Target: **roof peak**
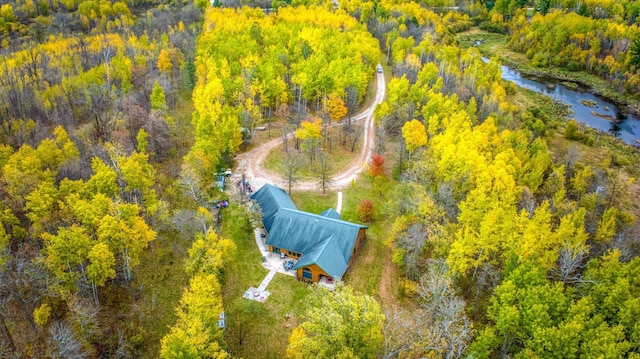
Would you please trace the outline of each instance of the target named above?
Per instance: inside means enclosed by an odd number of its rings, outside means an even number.
[[[311,217],[316,217],[316,219],[320,219],[324,221],[329,221],[333,222],[347,225],[360,228],[368,228],[368,226],[339,219],[335,219],[330,217],[323,216],[321,215],[303,211],[297,209],[285,208],[280,208],[279,211],[286,211],[304,215]]]

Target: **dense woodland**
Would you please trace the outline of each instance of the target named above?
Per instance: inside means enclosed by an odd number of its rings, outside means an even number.
[[[555,115],[556,107],[527,102],[515,86],[501,80],[499,60],[486,63],[478,49],[458,47],[455,34],[477,27],[507,35],[509,48],[526,55],[532,66],[593,75],[624,93],[632,108],[640,86],[640,34],[636,1],[507,1],[485,2],[421,1],[341,1],[336,8],[332,2],[274,2],[271,11],[249,6],[270,4],[189,2],[33,1],[5,2],[0,8],[0,190],[0,357],[92,358],[97,357],[227,358],[231,336],[218,327],[218,315],[231,307],[221,299],[227,281],[225,267],[234,257],[238,238],[245,240],[256,217],[234,204],[223,227],[216,225],[211,206],[226,195],[213,188],[214,174],[232,165],[234,155],[252,143],[255,126],[276,124],[284,133],[295,130],[301,149],[313,162],[328,124],[352,115],[363,103],[379,62],[391,69],[385,101],[376,108],[376,155],[368,173],[372,193],[380,193],[382,216],[361,216],[364,221],[389,228],[382,239],[392,253],[400,288],[391,301],[350,288],[349,275],[334,293],[311,287],[304,313],[290,331],[289,346],[267,356],[349,358],[477,357],[614,358],[640,356],[640,275],[638,210],[638,151],[614,139],[597,141],[600,135]],[[356,139],[356,130],[346,121],[344,134]],[[248,307],[249,317],[261,311]]]

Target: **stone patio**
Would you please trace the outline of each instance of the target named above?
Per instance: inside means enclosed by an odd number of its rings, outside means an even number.
[[[258,288],[251,287],[244,293],[243,297],[249,299],[256,300],[264,303],[271,293],[265,289],[276,274],[276,271],[270,271],[260,284]]]
[[[287,275],[291,276],[296,277],[296,270],[288,270],[284,268],[284,262],[293,258],[287,258],[289,257],[281,258],[279,254],[268,251],[268,247],[265,243],[267,237],[262,237],[262,233],[263,233],[261,229],[254,229],[255,238],[256,242],[261,253],[263,260],[262,264],[266,269]]]

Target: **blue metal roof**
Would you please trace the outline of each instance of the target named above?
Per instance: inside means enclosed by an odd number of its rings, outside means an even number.
[[[335,219],[341,219],[341,217],[340,213],[339,213],[332,208],[330,208],[320,213],[321,216],[330,218]]]
[[[277,187],[270,184],[266,184],[250,196],[252,200],[256,200],[262,211],[263,223],[267,232],[270,232],[274,217],[278,210],[281,208],[297,209],[295,205],[285,191]]]
[[[272,246],[285,249],[303,254],[294,267],[295,269],[312,264],[316,264],[333,277],[341,278],[346,270],[360,229],[368,227],[365,226],[292,209],[281,209],[276,214],[272,223],[272,229],[269,233],[266,243]]]
[[[309,252],[303,254],[296,263],[293,269],[301,268],[309,265],[316,264],[326,272],[330,276],[337,279],[342,278],[348,266],[349,258],[345,258],[337,242],[339,240],[334,236],[330,236],[319,244]]]
[[[321,215],[299,211],[284,190],[267,183],[250,197],[262,208],[263,223],[268,233],[266,244],[302,254],[293,269],[315,264],[323,269],[326,273],[335,278],[342,278],[347,268],[359,231],[367,226],[340,220],[340,214],[332,209],[324,210]]]

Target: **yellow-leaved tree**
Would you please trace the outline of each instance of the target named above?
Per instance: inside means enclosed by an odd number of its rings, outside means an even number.
[[[419,148],[427,144],[427,137],[426,130],[424,126],[419,120],[413,119],[413,120],[406,122],[402,128],[402,135],[405,141],[407,149],[410,153],[412,153]]]
[[[230,240],[218,237],[214,230],[210,229],[204,234],[200,233],[196,235],[196,239],[188,252],[189,256],[186,263],[187,274],[192,275],[188,287],[183,293],[177,312],[178,320],[161,342],[160,357],[164,359],[193,358],[214,358],[219,359],[228,358],[228,354],[225,350],[222,330],[218,325],[218,319],[223,309],[221,289],[217,276],[232,253],[235,249],[235,244]]]
[[[299,129],[295,133],[296,138],[302,141],[301,145],[302,149],[308,152],[309,156],[310,162],[313,163],[314,155],[317,148],[322,138],[322,119],[316,118],[311,121],[303,121]]]
[[[332,122],[336,122],[343,118],[347,113],[347,108],[342,98],[340,98],[337,94],[333,93],[329,95],[329,96],[326,102],[326,109]]]

